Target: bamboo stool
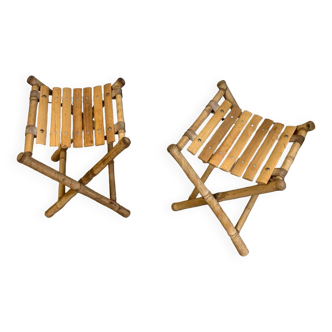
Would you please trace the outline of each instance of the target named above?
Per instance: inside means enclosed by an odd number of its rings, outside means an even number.
[[[125,136],[125,125],[123,113],[122,94],[122,88],[126,82],[120,77],[113,85],[105,84],[102,91],[102,86],[88,87],[83,89],[79,88],[56,88],[51,89],[31,75],[27,80],[31,87],[28,119],[25,134],[25,145],[24,152],[18,155],[17,161],[43,174],[59,183],[58,201],[45,212],[46,217],[51,217],[60,210],[78,193],[82,194],[111,209],[124,217],[128,217],[131,212],[116,202],[116,193],[114,171],[114,159],[131,144],[130,139]],[[76,181],[66,175],[67,149],[73,145],[74,148],[104,145],[106,140],[107,152],[104,157],[91,168],[80,180]],[[50,147],[58,147],[51,157],[52,161],[59,162],[59,172],[33,158],[32,155],[35,137],[37,144],[46,145],[48,112],[49,104],[51,104],[51,118],[49,131],[50,135]],[[108,165],[110,198],[106,197],[87,187],[88,183],[103,170]],[[117,123],[114,123],[112,99],[116,99]],[[114,145],[116,133],[119,141]],[[70,188],[66,193],[66,186]]]
[[[276,191],[284,190],[286,186],[284,179],[290,168],[308,132],[314,130],[315,126],[312,121],[296,126],[287,126],[262,117],[240,109],[225,81],[220,81],[217,85],[219,90],[192,125],[184,134],[177,144],[173,144],[168,147],[168,151],[178,163],[195,187],[188,200],[172,204],[172,209],[176,211],[206,205],[210,207],[230,237],[240,255],[246,256],[249,252],[245,244],[239,234],[245,222],[259,195]],[[239,189],[211,194],[204,183],[215,168],[220,169],[253,182],[257,174],[256,185]],[[242,197],[250,197],[249,201],[235,227],[217,202],[240,198]],[[191,142],[187,150],[194,155],[200,150],[199,159],[209,164],[201,179],[197,174],[184,156],[181,151],[190,140]],[[276,167],[288,143],[293,143],[280,168]],[[196,132],[211,113],[212,115],[206,124],[198,134]],[[218,104],[223,97],[223,103]],[[201,198],[196,198],[199,193]]]

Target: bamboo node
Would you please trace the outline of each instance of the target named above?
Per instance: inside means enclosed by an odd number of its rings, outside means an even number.
[[[121,95],[122,97],[122,89],[120,88],[116,88],[112,90],[112,99],[115,99],[117,95]]]
[[[293,135],[290,140],[290,142],[294,142],[294,143],[296,142],[300,144],[301,146],[305,140],[305,137],[301,135]]]
[[[121,121],[117,122],[114,126],[114,132],[115,134],[119,133],[120,130],[122,130],[122,132],[125,132],[125,123],[124,121]]]
[[[194,140],[197,136],[197,134],[191,129],[189,129],[184,133],[183,137],[184,136],[188,137],[191,141],[195,141]]]
[[[38,101],[40,97],[40,92],[35,90],[31,90],[33,91],[30,91],[30,98],[29,98],[30,100],[35,99]]]
[[[215,113],[218,109],[219,107],[219,105],[215,100],[211,100],[208,104],[207,106],[210,106]]]
[[[35,126],[31,125],[28,125],[26,126],[25,135],[29,134],[33,134],[36,139],[37,132],[37,128]]]

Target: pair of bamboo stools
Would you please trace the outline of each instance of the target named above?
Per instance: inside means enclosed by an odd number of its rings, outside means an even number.
[[[239,234],[259,195],[285,189],[286,185],[284,180],[308,132],[316,127],[311,121],[298,126],[284,126],[284,125],[240,109],[225,81],[220,81],[217,85],[219,90],[193,124],[184,134],[178,143],[169,146],[168,151],[178,163],[195,187],[188,200],[172,204],[172,209],[176,211],[204,205],[208,205],[222,224],[241,256],[248,255],[248,249]],[[130,145],[130,140],[125,135],[125,126],[122,101],[122,88],[125,83],[121,77],[112,84],[83,89],[57,88],[51,89],[31,75],[27,81],[31,86],[29,110],[25,136],[25,145],[24,152],[18,155],[18,161],[59,182],[58,201],[45,212],[46,217],[51,217],[61,209],[78,193],[85,195],[125,217],[130,216],[130,211],[117,203],[114,172],[114,159]],[[78,181],[66,176],[67,149],[71,147],[87,147],[95,145],[104,145],[106,140],[107,154]],[[232,174],[250,181],[256,179],[257,185],[239,189],[211,194],[204,183],[212,172],[217,167]],[[55,162],[59,161],[59,172],[31,157],[35,138],[36,143],[46,145],[48,112],[48,106],[51,95],[50,146],[58,147],[50,159]],[[222,201],[236,199],[242,197],[250,197],[249,201],[235,227],[218,203]],[[107,166],[109,177],[110,199],[89,188],[87,184]],[[195,155],[200,151],[198,158],[209,165],[201,178],[198,176],[181,151],[190,140],[188,151]],[[292,144],[280,168],[276,167],[288,144]],[[117,123],[114,119],[112,99],[116,100]],[[196,132],[211,114],[210,118],[198,134]],[[118,141],[115,145],[115,135],[118,135]],[[67,192],[65,186],[70,188]],[[223,97],[223,103],[219,103]]]

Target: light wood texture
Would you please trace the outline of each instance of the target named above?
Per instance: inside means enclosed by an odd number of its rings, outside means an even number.
[[[265,119],[261,125],[256,132],[255,135],[248,145],[245,150],[239,158],[237,162],[231,172],[231,174],[235,175],[240,177],[243,173],[248,165],[251,159],[254,155],[270,128],[273,123],[273,121],[269,119]]]
[[[106,131],[107,143],[111,143],[115,141],[114,120],[113,115],[112,94],[112,88],[111,84],[105,84],[104,87],[104,95],[105,113]]]
[[[282,155],[291,137],[297,128],[293,126],[287,126],[284,131],[281,135],[276,146],[268,159],[266,163],[263,167],[261,172],[256,182],[259,183],[268,183],[273,171]],[[300,143],[295,143],[298,144]]]
[[[244,210],[235,227],[240,234],[240,232],[251,211],[253,207],[257,200],[258,196],[259,195],[252,195],[250,199]]]
[[[77,148],[82,147],[83,147],[83,139],[82,135],[83,131],[83,126],[82,99],[82,89],[80,88],[76,88],[74,89],[73,90],[73,147]]]
[[[92,104],[92,89],[89,87],[83,89],[83,114],[84,136],[84,146],[87,147],[92,146],[94,145],[93,134],[93,125]]]
[[[228,151],[233,144],[236,139],[247,123],[252,115],[253,114],[247,111],[243,111],[243,112],[233,127],[230,132],[209,161],[210,164],[216,167],[218,167],[220,163],[224,158],[227,154]]]
[[[28,113],[27,126],[34,126],[35,128],[36,123],[37,111],[38,99],[36,95],[37,95],[39,89],[37,85],[33,85],[31,88],[31,93],[29,103],[29,109]],[[27,133],[25,137],[25,141],[24,152],[26,152],[32,154],[33,150],[34,141],[35,137],[33,133]]]
[[[197,131],[199,127],[200,127],[210,114],[212,110],[212,107],[208,104],[196,120],[189,129],[195,132]],[[183,135],[179,141],[177,145],[180,151],[184,148],[185,145],[189,142],[189,138],[185,135]],[[225,91],[224,89],[220,89],[213,98],[212,100],[219,103],[220,99],[224,96]]]
[[[62,174],[66,174],[66,161],[67,153],[66,148],[61,148],[59,160],[59,172]],[[60,199],[65,193],[65,185],[61,183],[59,183],[58,198]],[[54,89],[53,90],[54,92]]]
[[[114,159],[112,159],[110,163],[108,165],[109,183],[110,194],[110,198],[115,201],[116,201],[116,187],[115,183],[114,164]],[[108,152],[112,152],[111,151],[113,148],[113,143],[111,142],[112,143],[108,143]]]
[[[121,94],[117,94],[116,97],[117,116],[117,121],[120,122],[124,122],[123,105],[122,100],[122,96]],[[118,134],[119,140],[120,140],[125,137],[125,130],[123,129],[119,129]]]
[[[117,143],[117,145],[112,149],[96,164],[79,180],[79,183],[86,185],[106,167],[111,161],[130,145],[130,139],[125,137]],[[61,197],[58,201],[45,212],[45,217],[51,217],[65,206],[77,193],[74,188],[70,187],[73,189],[67,191],[65,195]]]
[[[202,176],[201,179],[204,184],[205,182],[215,168],[214,166],[210,165],[209,164],[206,170]],[[196,198],[199,193],[196,187],[195,187],[190,196],[189,195],[189,199],[191,199]]]
[[[196,154],[198,150],[202,147],[206,140],[218,124],[226,114],[227,112],[230,108],[232,106],[231,103],[226,100],[225,100],[215,113],[208,122],[192,143],[190,145],[187,150],[194,155]]]
[[[210,207],[230,237],[233,243],[241,256],[246,256],[249,252],[245,244],[225,213],[216,200],[205,186],[194,170],[188,162],[184,157],[176,145],[173,144],[168,147],[168,151],[178,163],[185,173],[189,179],[196,187],[203,198]]]
[[[41,86],[46,86],[49,90],[48,95],[52,95],[52,90],[39,80],[35,77],[33,76],[29,76],[27,79],[27,83],[31,85],[32,86],[36,86],[40,91]]]
[[[257,173],[264,160],[268,154],[275,142],[278,138],[280,133],[284,126],[283,124],[279,123],[275,123],[274,125],[268,134],[266,138],[250,163],[246,171],[243,176],[243,178],[247,180],[252,181]]]
[[[261,184],[243,188],[212,194],[218,202],[230,200],[257,195],[268,193],[276,191],[281,191],[285,189],[286,185],[282,179],[277,181],[271,182],[266,185],[265,184]],[[192,199],[180,202],[173,203],[171,208],[175,211],[196,207],[202,206],[207,204],[203,197]]]
[[[240,108],[235,106],[231,110],[214,134],[212,137],[203,149],[199,156],[199,160],[200,159],[204,162],[208,162],[211,157],[219,144],[225,136],[230,129],[232,125],[236,122],[237,118],[241,115],[241,110]]]
[[[61,139],[61,146],[64,148],[70,148],[71,146],[71,89],[69,88],[63,88],[62,107],[62,118]]]
[[[95,128],[95,144],[96,146],[103,145],[105,144],[105,140],[104,136],[105,136],[104,132],[103,111],[102,89],[102,87],[101,86],[97,86],[95,87],[94,88],[94,108]]]
[[[256,129],[258,125],[262,119],[262,117],[257,115],[254,115],[247,126],[244,130],[232,149],[231,150],[222,164],[221,163],[220,169],[224,170],[225,171],[230,171],[233,165],[242,151],[248,141]]]
[[[79,193],[86,196],[107,207],[111,209],[119,214],[124,217],[128,217],[130,215],[130,211],[126,209],[119,204],[113,201],[108,198],[103,196],[91,189],[86,186],[80,182],[76,181],[69,177],[65,175],[38,161],[31,157],[26,153],[22,153],[18,156],[17,160],[21,163],[56,181],[61,183],[66,186],[72,189],[75,193]],[[61,199],[65,197],[64,195]]]
[[[61,134],[60,130],[61,110],[61,88],[55,87],[53,89],[52,101],[51,118],[50,140],[50,145],[51,147],[60,146],[60,142]]]
[[[40,88],[40,97],[38,111],[37,133],[36,143],[46,145],[47,129],[48,107],[49,92],[49,88],[46,86],[42,85]]]

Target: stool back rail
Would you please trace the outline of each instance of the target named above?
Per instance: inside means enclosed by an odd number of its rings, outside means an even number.
[[[296,126],[285,126],[268,119],[264,119],[260,116],[247,111],[242,111],[229,89],[225,81],[220,81],[217,85],[218,91],[193,124],[184,134],[176,145],[172,144],[168,147],[168,151],[178,163],[195,187],[187,200],[172,204],[172,210],[177,211],[208,204],[232,240],[240,255],[245,256],[250,253],[239,234],[259,195],[284,190],[286,186],[284,179],[290,168],[308,132],[314,130],[315,126],[312,121]],[[244,188],[211,194],[205,185],[205,183],[215,167],[247,180],[252,181],[256,178],[257,185]],[[235,227],[218,203],[224,201],[244,197],[250,197],[249,201]],[[201,151],[198,158],[209,165],[203,175],[199,177],[182,153],[183,148],[191,141],[187,150],[194,155]],[[275,168],[289,143],[293,143],[280,168]],[[196,133],[201,126],[210,116],[210,118],[198,134]],[[223,103],[219,103],[223,97]],[[198,194],[202,196],[197,198]]]
[[[122,88],[126,83],[121,77],[113,84],[105,84],[103,88],[99,85],[93,88],[89,87],[83,89],[77,88],[73,89],[56,87],[51,89],[33,76],[31,76],[26,80],[31,86],[29,109],[25,138],[24,152],[18,155],[18,161],[56,181],[59,182],[58,201],[45,212],[46,217],[51,217],[61,209],[78,193],[82,194],[111,209],[124,217],[128,217],[131,212],[116,202],[116,191],[114,169],[114,159],[131,144],[130,139],[125,136],[125,127],[122,98]],[[66,175],[67,150],[72,146],[76,148],[104,145],[106,140],[108,153],[77,182]],[[51,113],[49,129],[51,147],[58,147],[51,157],[52,161],[59,162],[59,172],[38,161],[32,157],[34,143],[36,138],[36,144],[46,145],[48,129],[48,110],[50,96],[52,97],[51,106]],[[85,186],[108,165],[110,198],[103,196]],[[114,123],[113,106],[113,98],[115,101],[118,121]],[[119,140],[114,146],[117,134]],[[70,188],[66,193],[66,187]]]

